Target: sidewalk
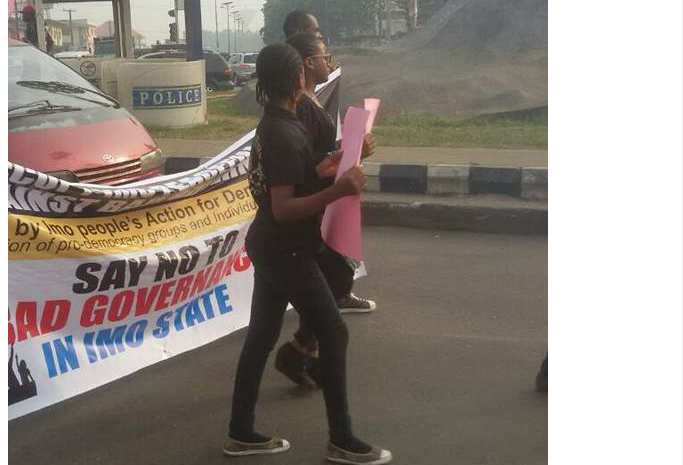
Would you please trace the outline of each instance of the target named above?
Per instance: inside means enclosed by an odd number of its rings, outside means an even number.
[[[479,232],[534,235],[547,235],[548,209],[548,150],[516,150],[380,147],[375,155],[363,164],[368,186],[361,197],[365,225],[397,226],[449,230],[463,230]],[[159,139],[158,143],[167,156],[166,173],[182,172],[197,167],[202,161],[214,156],[231,143],[226,141]]]
[[[461,149],[426,147],[378,147],[376,154],[369,161],[386,164],[417,165],[440,164],[469,165],[508,167],[548,167],[548,150],[519,150],[497,149]],[[213,157],[234,141],[189,140],[179,139],[157,139],[157,142],[167,157],[195,157],[200,158]]]

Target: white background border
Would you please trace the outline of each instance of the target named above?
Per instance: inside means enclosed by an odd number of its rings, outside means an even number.
[[[549,436],[550,464],[682,464],[682,395],[683,346],[682,341],[682,189],[683,179],[682,108],[683,10],[680,1],[660,0],[645,2],[549,2],[550,158],[550,289],[549,311],[550,379]]]

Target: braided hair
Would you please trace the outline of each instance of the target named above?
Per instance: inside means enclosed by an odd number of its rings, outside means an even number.
[[[300,89],[300,77],[303,71],[302,59],[298,51],[288,44],[273,44],[263,48],[256,59],[256,69],[258,80],[256,87],[256,101],[263,106],[270,103],[295,99]]]

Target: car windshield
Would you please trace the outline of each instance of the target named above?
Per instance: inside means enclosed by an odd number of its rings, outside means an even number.
[[[10,46],[8,50],[8,108],[15,108],[41,101],[48,100],[52,105],[75,106],[83,108],[106,105],[110,106],[115,104],[85,79],[70,68],[59,61],[31,46]]]
[[[256,61],[258,54],[246,54],[244,58],[244,63],[252,64],[256,63]]]

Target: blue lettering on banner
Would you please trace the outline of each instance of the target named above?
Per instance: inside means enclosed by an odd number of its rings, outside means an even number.
[[[215,310],[217,306],[218,312],[223,315],[232,311],[232,306],[228,305],[229,297],[226,284],[221,284],[210,291],[203,294],[189,302],[159,316],[156,322],[157,327],[153,329],[152,334],[156,339],[162,339],[168,336],[171,328],[179,332],[193,326],[215,318],[216,314]],[[212,302],[211,297],[215,298],[216,304]]]
[[[133,88],[133,103],[135,109],[157,109],[187,107],[201,105],[202,101],[201,85],[195,85],[191,86],[173,87]]]
[[[73,336],[68,336],[64,338],[65,344],[59,339],[55,339],[52,343],[48,342],[42,344],[43,353],[48,371],[49,378],[53,378],[60,374],[66,373],[69,369],[74,370],[79,368],[79,362],[73,342]],[[55,357],[59,368],[59,374],[55,363]]]

